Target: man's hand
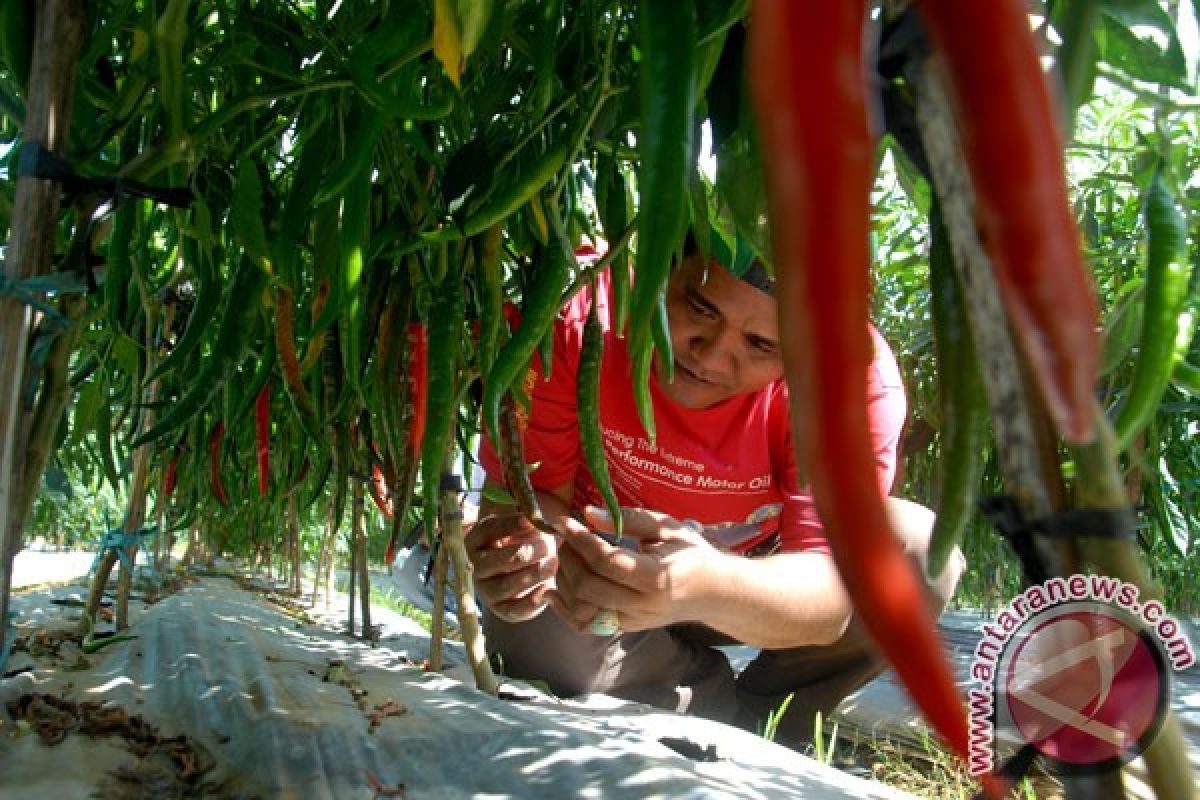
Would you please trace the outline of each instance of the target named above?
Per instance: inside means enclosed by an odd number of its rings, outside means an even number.
[[[572,519],[563,525],[566,535],[559,553],[559,569],[556,592],[551,597],[552,606],[566,620],[584,631],[600,608],[616,610],[621,631],[638,631],[700,618],[698,601],[719,576],[719,563],[724,557],[700,533],[671,517],[646,509],[623,509],[624,536],[638,540],[639,552],[613,545]],[[602,509],[588,507],[585,520],[596,530],[611,533],[614,529],[611,519]]]
[[[554,586],[554,578],[558,565],[558,547],[554,536],[538,530],[519,512],[493,514],[483,518],[472,529],[464,542],[473,567],[475,586],[486,604],[498,618],[511,623],[526,621],[540,614],[548,604],[548,594]]]

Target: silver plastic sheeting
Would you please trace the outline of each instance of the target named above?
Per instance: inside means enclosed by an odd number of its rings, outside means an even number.
[[[404,785],[406,798],[900,798],[908,795],[852,777],[752,735],[716,723],[614,702],[610,709],[581,709],[558,701],[516,702],[489,697],[450,677],[425,672],[417,665],[427,656],[428,638],[410,621],[376,607],[374,622],[383,622],[383,639],[373,648],[319,626],[298,622],[226,578],[204,578],[152,606],[135,605],[132,631],[139,637],[89,656],[92,667],[79,673],[40,669],[0,683],[0,701],[30,691],[64,694],[74,700],[108,700],[144,717],[167,735],[186,734],[207,747],[218,763],[214,777],[229,779],[228,796],[275,798],[374,798],[368,772],[387,786]],[[134,760],[119,741],[71,733],[60,746],[46,747],[33,735],[0,737],[0,798],[86,798],[114,767]],[[65,610],[48,604],[49,591],[15,599],[25,625],[62,625]],[[687,740],[716,760],[693,760],[659,742],[662,737]],[[407,708],[405,713],[380,719],[372,733],[369,713],[389,699]],[[461,648],[450,650],[456,673],[463,674]],[[330,668],[331,658],[343,661],[345,668]]]

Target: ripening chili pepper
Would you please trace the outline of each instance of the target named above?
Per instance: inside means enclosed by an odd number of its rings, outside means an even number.
[[[1089,272],[1080,252],[1080,239],[1067,198],[1059,121],[1028,20],[1030,9],[1026,0],[992,0],[986,3],[957,0],[918,0],[917,4],[938,52],[948,61],[945,70],[959,114],[963,143],[977,197],[979,223],[1013,327],[1051,414],[1065,439],[1084,443],[1094,436],[1094,390],[1100,355],[1097,302]]]
[[[940,575],[974,512],[985,464],[985,449],[989,410],[968,321],[963,297],[946,231],[936,203],[931,213],[930,283],[932,299],[931,308],[937,369],[938,405],[940,415],[939,500],[928,552],[928,573],[935,578]]]
[[[275,289],[275,309],[274,332],[277,350],[284,378],[284,387],[299,417],[304,431],[314,442],[319,442],[323,439],[312,402],[302,378],[302,373],[296,348],[294,313],[294,293],[290,287],[280,284]]]
[[[510,339],[499,351],[492,369],[484,380],[483,416],[486,427],[494,443],[498,445],[497,430],[501,401],[519,375],[523,375],[533,353],[552,324],[559,310],[563,291],[569,279],[571,260],[559,237],[555,236],[544,252],[545,257],[539,267],[523,303],[520,322]]]
[[[302,375],[307,374],[316,364],[323,353],[326,334],[325,327],[318,328],[317,324],[324,316],[324,312],[331,290],[330,278],[326,277],[319,281],[313,296],[310,315],[313,325],[313,334],[306,347],[305,353],[300,363],[300,371]]]
[[[774,259],[777,272],[781,343],[790,392],[794,438],[840,574],[864,626],[894,666],[919,707],[956,753],[967,756],[967,718],[927,605],[923,584],[893,533],[874,476],[875,458],[869,434],[865,377],[873,358],[868,322],[869,278],[869,196],[874,174],[875,147],[868,126],[863,46],[866,3],[797,3],[792,0],[757,0],[751,19],[748,65],[764,156]]]
[[[522,427],[516,404],[511,396],[505,396],[498,413],[498,438],[500,443],[497,449],[500,460],[506,487],[516,502],[517,508],[538,530],[557,535],[545,520],[530,480],[524,454]]]
[[[638,7],[638,36],[642,58],[639,70],[641,128],[639,134],[640,168],[638,174],[640,197],[635,281],[633,286],[629,333],[635,398],[641,420],[652,443],[655,438],[653,411],[648,387],[654,346],[664,343],[655,317],[667,286],[673,254],[683,233],[687,212],[687,182],[692,163],[693,118],[695,103],[695,56],[698,25],[695,4],[658,0],[643,0]],[[674,366],[666,363],[670,353],[660,353],[666,369]]]
[[[377,462],[373,462],[371,479],[369,483],[369,490],[373,500],[386,519],[392,519],[393,515],[387,484],[383,471]]]
[[[264,497],[268,493],[269,481],[270,435],[270,417],[271,395],[269,380],[260,390],[255,401],[255,424],[259,495]]]
[[[1192,268],[1188,257],[1187,224],[1166,184],[1161,171],[1156,171],[1147,190],[1144,206],[1144,219],[1147,235],[1145,295],[1138,355],[1129,392],[1114,424],[1114,431],[1118,447],[1124,450],[1154,416],[1176,366],[1187,353],[1196,324],[1195,313],[1189,306],[1189,279]]]
[[[221,453],[225,428],[224,420],[217,420],[209,436],[208,444],[210,473],[211,484],[214,495],[221,505],[228,506],[229,502],[228,495],[223,485],[221,475]]]
[[[587,466],[599,493],[614,522],[616,536],[621,537],[623,519],[613,487],[608,467],[599,417],[600,372],[604,353],[604,336],[598,313],[598,304],[593,290],[592,302],[584,329],[579,362],[577,382],[577,416],[581,447]]]

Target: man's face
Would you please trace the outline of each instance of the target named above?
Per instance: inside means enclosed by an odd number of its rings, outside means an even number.
[[[700,254],[693,254],[671,276],[666,301],[675,361],[673,383],[666,382],[658,353],[655,366],[660,386],[672,400],[687,408],[705,408],[740,394],[759,390],[782,376],[783,369],[779,346],[775,298],[740,280],[713,259],[706,269]]]

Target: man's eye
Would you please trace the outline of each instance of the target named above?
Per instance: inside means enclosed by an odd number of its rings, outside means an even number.
[[[688,303],[692,311],[706,318],[711,318],[715,316],[711,309],[692,298],[688,298]]]
[[[751,342],[752,347],[759,352],[766,355],[773,355],[776,351],[776,347],[773,343],[763,339],[753,338]]]

